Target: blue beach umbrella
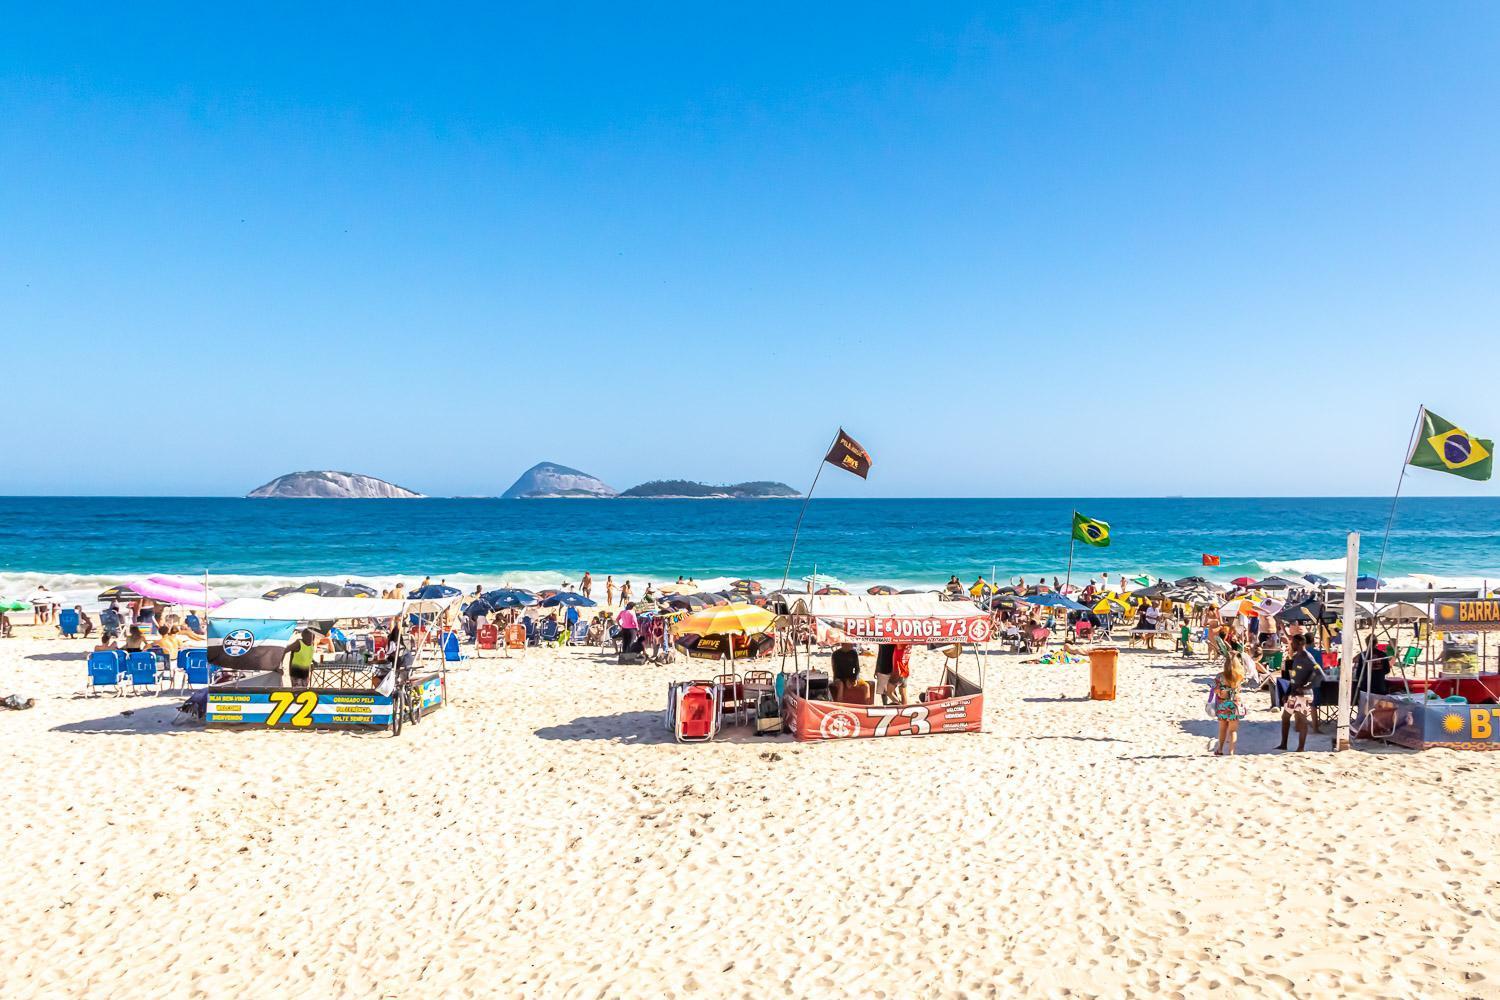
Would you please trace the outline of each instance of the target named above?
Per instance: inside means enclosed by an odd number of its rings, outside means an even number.
[[[564,591],[551,595],[540,603],[544,607],[553,607],[563,605],[577,607],[590,607],[595,606],[596,602],[577,593]]]
[[[1060,607],[1070,611],[1082,611],[1087,609],[1083,605],[1066,596],[1052,592],[1036,595],[1022,599],[1027,603],[1035,606]]]
[[[1387,585],[1387,581],[1383,580],[1378,580],[1372,576],[1358,576],[1356,582],[1356,589],[1373,589]]]
[[[406,597],[410,600],[438,600],[458,596],[462,593],[458,588],[439,584],[431,585],[420,587],[410,592]]]
[[[494,609],[503,609],[524,607],[533,605],[538,602],[535,594],[527,590],[515,588],[502,588],[483,593],[480,599]]]

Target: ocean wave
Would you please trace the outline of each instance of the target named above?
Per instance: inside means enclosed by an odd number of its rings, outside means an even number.
[[[1252,560],[1249,564],[1257,567],[1266,574],[1287,574],[1304,575],[1309,573],[1328,576],[1336,573],[1342,575],[1347,561],[1343,558],[1320,559],[1316,558],[1305,558],[1301,559],[1271,560]]]

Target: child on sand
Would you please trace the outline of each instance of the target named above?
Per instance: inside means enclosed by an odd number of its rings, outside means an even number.
[[[1231,654],[1225,657],[1223,668],[1215,679],[1210,699],[1214,716],[1218,721],[1218,737],[1214,755],[1233,755],[1237,738],[1238,721],[1246,714],[1241,698],[1240,686],[1245,676],[1237,656]]]

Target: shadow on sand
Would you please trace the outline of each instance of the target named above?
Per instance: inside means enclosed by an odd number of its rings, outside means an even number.
[[[81,668],[86,663],[88,658],[87,653],[69,652],[33,653],[26,655],[25,659],[31,661],[72,661],[78,663]]]
[[[191,726],[187,716],[178,714],[177,703],[149,703],[132,705],[132,698],[102,696],[97,699],[102,706],[109,706],[113,713],[99,718],[62,724],[52,728],[53,732],[95,735],[169,735],[185,729],[196,730],[202,726]]]
[[[570,742],[579,741],[604,741],[630,745],[648,746],[674,743],[673,734],[665,728],[663,714],[659,711],[638,711],[612,715],[579,717],[568,723],[537,729],[534,734],[540,739]],[[761,736],[757,737],[747,725],[724,725],[714,742],[761,744],[768,745],[793,740],[788,734]]]

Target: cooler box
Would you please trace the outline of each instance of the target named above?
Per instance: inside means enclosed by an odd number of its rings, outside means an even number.
[[[1101,647],[1089,651],[1090,669],[1090,700],[1115,700],[1117,675],[1118,651],[1117,647]]]

